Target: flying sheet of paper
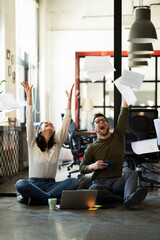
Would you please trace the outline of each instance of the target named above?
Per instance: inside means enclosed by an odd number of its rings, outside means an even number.
[[[126,101],[128,105],[130,105],[136,102],[137,100],[137,99],[135,95],[130,87],[122,84],[121,83],[120,81],[121,77],[119,78],[118,79],[114,81],[114,83],[118,89],[119,91],[122,95]]]
[[[89,79],[91,79],[92,82],[94,82],[98,80],[101,80],[102,82],[103,78],[106,74],[105,72],[87,72],[87,75]]]
[[[17,102],[11,93],[8,93],[0,95],[0,110],[4,111],[5,112],[11,111],[16,109],[19,108],[26,106],[26,101],[24,102]]]
[[[155,152],[159,152],[159,150],[157,144],[157,138],[155,138],[151,139],[144,140],[133,142],[131,143],[132,149],[137,155],[149,153]]]
[[[94,82],[98,80],[102,80],[103,77],[107,74],[114,71],[115,70],[110,61],[111,56],[86,56],[85,59],[83,71],[87,73],[88,77],[90,78],[92,82]]]
[[[159,147],[160,145],[160,119],[154,119],[154,124],[157,136],[157,143]]]
[[[124,70],[122,76],[120,80],[121,84],[123,84],[130,87],[138,89],[140,88],[143,81],[145,75],[140,73],[135,72],[127,70]]]

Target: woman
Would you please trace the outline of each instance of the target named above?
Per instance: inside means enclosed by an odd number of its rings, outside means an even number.
[[[67,137],[70,124],[71,120],[71,100],[74,83],[69,94],[66,90],[68,100],[66,112],[63,122],[61,130],[55,135],[55,130],[53,124],[49,122],[42,122],[39,126],[35,135],[33,122],[32,109],[32,102],[31,98],[33,85],[30,87],[28,83],[23,82],[20,84],[24,87],[27,97],[26,117],[27,125],[27,136],[29,159],[29,180],[21,179],[16,183],[16,188],[18,193],[17,196],[18,201],[22,203],[27,203],[32,206],[33,202],[38,202],[44,204],[48,204],[48,198],[57,198],[58,202],[60,201],[62,190],[74,190],[78,188],[78,180],[74,178],[67,179],[63,181],[56,182],[55,179],[57,168],[59,153],[63,143]]]

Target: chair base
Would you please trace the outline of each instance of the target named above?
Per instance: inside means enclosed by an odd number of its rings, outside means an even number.
[[[160,182],[152,179],[141,176],[138,176],[138,187],[142,187],[142,182],[145,182],[150,183],[150,187],[153,187],[155,185],[160,185]]]
[[[58,165],[58,169],[61,169],[62,166],[66,166],[67,165],[68,166],[69,165],[71,161],[64,161],[62,164]]]
[[[74,163],[75,165],[75,160],[73,160],[68,164],[67,169],[69,172],[70,170],[70,168],[73,167]]]
[[[70,171],[68,175],[68,178],[71,178],[71,174],[79,172],[79,170],[73,170],[75,171]]]
[[[145,177],[142,176],[143,171],[142,173],[142,171],[137,171],[138,179],[138,187],[141,187],[142,186],[142,182],[146,182],[151,184],[149,185],[152,187],[155,185],[160,185],[160,181],[155,180]],[[156,172],[150,171],[154,174],[158,174]],[[143,165],[141,168],[143,169]]]

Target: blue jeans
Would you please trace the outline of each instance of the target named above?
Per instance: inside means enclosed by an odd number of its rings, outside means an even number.
[[[92,184],[89,189],[92,190],[98,190],[97,202],[100,203],[124,202],[122,201],[126,199],[125,198],[136,191],[137,187],[137,173],[131,170],[129,170],[122,176],[118,178],[102,179],[94,180],[92,183]]]
[[[75,190],[78,188],[79,184],[78,180],[74,178],[70,178],[62,181],[56,182],[54,178],[29,178],[29,180],[21,179],[16,182],[16,189],[22,196],[22,197],[26,198],[30,197],[38,202],[45,204],[48,204],[48,199],[51,198],[57,198],[57,201],[59,204],[61,196],[63,190]]]

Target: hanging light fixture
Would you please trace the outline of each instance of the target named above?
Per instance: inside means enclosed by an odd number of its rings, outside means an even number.
[[[146,61],[151,58],[150,54],[138,54],[140,55],[136,54],[138,55],[134,54],[128,54],[128,59],[131,61],[141,62]]]
[[[137,62],[135,61],[131,61],[129,60],[128,66],[129,68],[142,67],[148,66],[148,62],[146,61],[141,61]]]
[[[156,39],[157,41],[157,36],[156,31],[154,26],[150,20],[150,8],[148,7],[142,7],[144,6],[137,8],[135,13],[136,19],[134,23],[132,25],[129,33],[129,37],[128,41],[134,43],[150,43],[155,41]]]
[[[130,41],[128,48],[128,53],[133,54],[150,54],[154,52],[152,43],[131,43]]]

